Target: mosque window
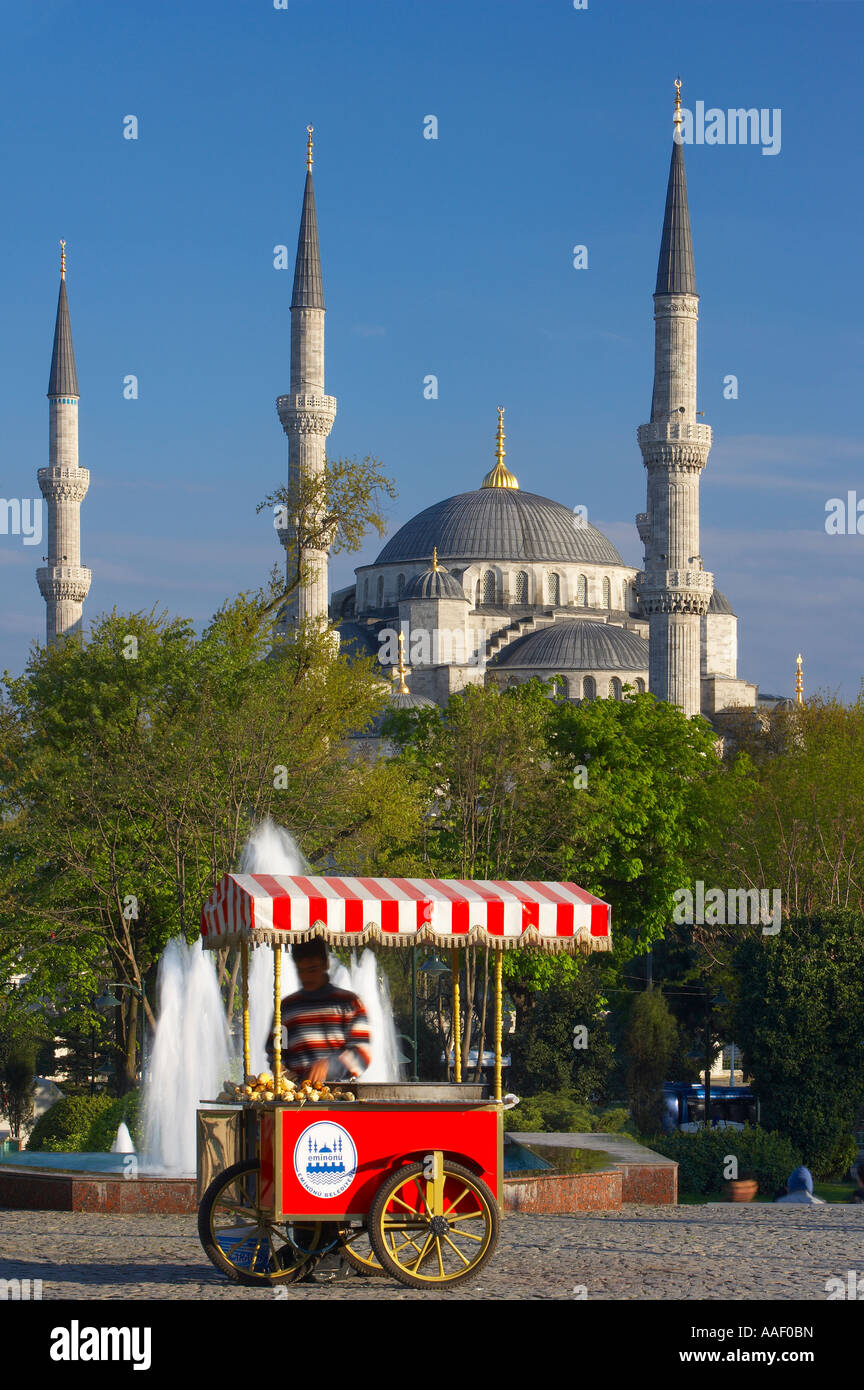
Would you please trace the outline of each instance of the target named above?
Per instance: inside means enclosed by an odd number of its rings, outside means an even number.
[[[526,572],[520,571],[515,575],[514,590],[514,602],[518,604],[528,604],[528,576]]]
[[[383,607],[384,597],[384,579],[383,575],[379,575],[377,583],[377,606],[379,609]]]
[[[610,680],[609,689],[610,697],[616,700],[622,700],[622,683],[620,679],[614,677]]]
[[[397,593],[399,598],[401,598],[404,592],[405,586],[405,574],[399,573],[397,580]]]
[[[482,600],[483,604],[491,605],[495,603],[496,597],[496,578],[493,571],[487,570],[483,576]]]
[[[603,579],[602,590],[602,603],[604,608],[611,608],[611,586],[609,578],[607,577]]]
[[[587,606],[587,577],[579,574],[577,582],[577,606]]]
[[[551,572],[546,574],[545,584],[546,602],[555,605],[560,605],[560,578],[557,573]]]
[[[596,697],[596,682],[594,678],[586,676],[583,682],[583,695],[585,700],[594,700]]]
[[[635,682],[636,690],[640,693],[644,693],[646,688],[645,686],[645,682],[643,678],[637,678]]]

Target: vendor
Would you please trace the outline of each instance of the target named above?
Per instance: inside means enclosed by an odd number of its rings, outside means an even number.
[[[353,992],[335,987],[329,980],[327,948],[323,940],[316,938],[292,946],[292,955],[301,983],[301,989],[283,999],[281,1007],[283,1068],[301,1079],[308,1079],[316,1086],[326,1082],[338,1082],[358,1077],[369,1065],[371,1058],[368,1019],[363,1003]],[[272,1062],[272,1041],[268,1053]]]

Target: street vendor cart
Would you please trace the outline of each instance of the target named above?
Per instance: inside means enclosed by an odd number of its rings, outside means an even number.
[[[227,874],[202,908],[202,940],[207,950],[239,945],[242,971],[244,1077],[236,1101],[201,1101],[198,1113],[199,1236],[215,1266],[236,1282],[261,1286],[289,1283],[312,1271],[322,1255],[338,1249],[361,1274],[389,1274],[408,1286],[422,1288],[455,1284],[476,1274],[495,1250],[503,1195],[502,951],[519,947],[572,952],[610,949],[610,907],[572,883],[358,878]],[[284,1080],[281,1056],[281,957],[285,945],[318,936],[333,947],[430,945],[451,950],[455,1052],[453,1083],[374,1084],[360,1080],[335,1088],[294,1087]],[[476,941],[492,948],[495,962],[494,1094],[487,1098],[485,1086],[462,1084],[460,1047],[459,952]],[[262,1084],[250,1075],[249,950],[266,945],[274,949],[274,1068]]]

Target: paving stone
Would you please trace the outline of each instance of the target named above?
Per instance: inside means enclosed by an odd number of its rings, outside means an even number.
[[[500,1243],[492,1259],[472,1281],[448,1291],[425,1292],[407,1289],[390,1279],[356,1279],[338,1286],[292,1285],[283,1288],[288,1301],[385,1301],[436,1298],[444,1300],[572,1300],[583,1285],[589,1300],[691,1300],[696,1299],[825,1300],[827,1279],[864,1271],[864,1206],[803,1206],[741,1205],[692,1207],[627,1207],[619,1212],[587,1212],[571,1215],[507,1215],[502,1222]],[[44,1299],[167,1300],[273,1300],[274,1292],[232,1285],[209,1263],[198,1241],[195,1217],[154,1215],[129,1216],[0,1210],[0,1278],[42,1278]]]

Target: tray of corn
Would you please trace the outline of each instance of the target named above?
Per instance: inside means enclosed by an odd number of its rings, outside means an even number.
[[[247,1074],[243,1084],[237,1084],[229,1080],[223,1081],[223,1088],[217,1098],[219,1102],[270,1103],[276,1102],[301,1105],[323,1101],[335,1101],[352,1102],[356,1100],[355,1093],[340,1086],[329,1086],[326,1082],[316,1086],[308,1079],[301,1081],[283,1076],[277,1085],[274,1075],[268,1072],[257,1074]]]

